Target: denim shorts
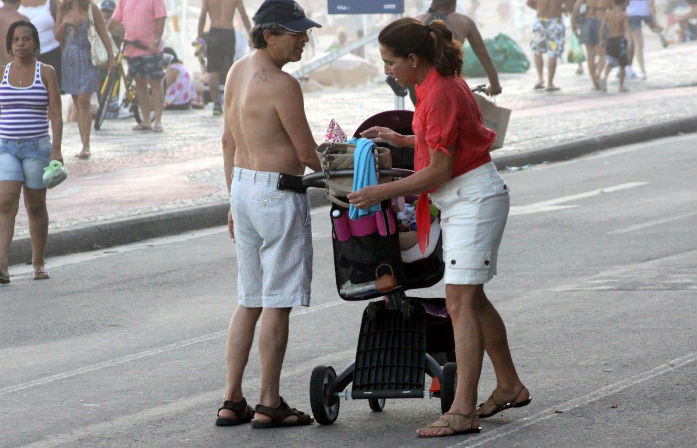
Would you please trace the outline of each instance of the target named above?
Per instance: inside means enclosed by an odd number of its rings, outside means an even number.
[[[653,18],[650,16],[629,16],[629,23],[630,29],[636,30],[642,28],[642,22],[645,22],[651,28],[654,24]]]
[[[159,80],[164,77],[163,60],[162,53],[153,54],[136,57],[127,57],[129,75],[134,78],[140,78],[144,77],[150,80]]]
[[[25,187],[33,189],[41,189],[46,188],[42,178],[44,168],[50,163],[50,155],[52,147],[51,141],[49,136],[45,136],[31,139],[8,139],[4,138],[0,139],[0,181],[18,181],[23,183]]]

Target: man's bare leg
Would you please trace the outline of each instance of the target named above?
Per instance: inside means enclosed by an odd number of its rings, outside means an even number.
[[[216,72],[209,72],[209,85],[211,100],[214,104],[220,104],[219,97],[219,74]]]
[[[258,319],[262,312],[262,308],[249,308],[238,305],[231,318],[227,336],[227,371],[225,399],[235,402],[241,401],[243,397],[242,386],[242,381],[244,370],[247,364],[254,337],[255,329]],[[236,417],[234,412],[226,409],[220,411],[220,417],[231,418]]]
[[[260,404],[269,407],[278,407],[280,403],[280,375],[287,344],[289,331],[289,315],[292,308],[265,308],[262,314],[259,339],[259,346],[261,363]],[[263,414],[255,413],[254,419],[261,422],[269,421],[270,417]],[[291,421],[297,416],[289,416],[286,420]]]
[[[538,86],[543,87],[544,85],[544,77],[543,72],[544,66],[543,55],[539,53],[535,53],[534,57],[535,65],[537,71],[538,77],[538,84],[537,82],[536,87]]]
[[[136,91],[136,95],[137,99],[141,112],[142,121],[141,125],[144,127],[150,127],[152,126],[150,118],[151,106],[150,100],[150,96],[148,90],[148,80],[144,77],[135,77]]]
[[[596,71],[596,61],[597,45],[590,45],[586,44],[587,60],[587,64],[590,75],[595,89],[599,89],[598,78],[599,78]]]
[[[556,70],[557,58],[553,56],[549,56],[547,66],[548,64],[548,75],[547,73],[548,78],[547,89],[555,89],[556,87],[554,84],[554,78]]]
[[[151,105],[154,112],[154,121],[153,126],[160,126],[161,128],[161,123],[164,106],[164,93],[162,81],[161,79],[148,80],[150,88],[151,94]]]

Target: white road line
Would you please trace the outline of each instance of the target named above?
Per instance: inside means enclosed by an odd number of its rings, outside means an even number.
[[[649,221],[643,223],[630,226],[625,228],[607,232],[609,234],[619,234],[626,233],[654,226],[693,216],[697,215],[697,212],[691,212],[675,216],[663,218]]]
[[[559,210],[578,206],[573,205],[559,205],[568,202],[578,200],[600,195],[624,190],[639,187],[647,184],[647,182],[631,182],[589,191],[573,195],[564,196],[523,206],[512,206],[510,210],[510,215],[521,215]]]
[[[462,442],[452,445],[446,448],[473,448],[501,438],[558,415],[555,411],[568,412],[575,408],[585,405],[616,393],[691,363],[697,359],[695,352],[679,357],[649,370],[604,387],[588,394],[548,408],[533,415],[498,428]]]
[[[157,348],[143,351],[101,362],[88,365],[72,370],[51,375],[0,389],[0,396],[28,389],[84,374],[157,355],[201,343],[210,341],[218,338],[225,337],[227,331],[219,331],[194,338],[183,340]],[[335,301],[309,308],[295,310],[291,313],[291,317],[296,317],[320,311],[345,303],[344,301]]]
[[[189,397],[127,415],[124,415],[114,419],[91,424],[80,428],[74,428],[65,433],[49,435],[44,439],[17,447],[15,448],[50,448],[68,445],[73,447],[77,440],[99,434],[110,433],[115,428],[121,428],[143,424],[143,422],[162,418],[178,414],[190,409],[206,405],[212,407],[213,412],[222,400],[223,389],[222,384],[219,390],[205,392]],[[351,349],[314,358],[303,362],[292,370],[285,370],[282,374],[281,379],[291,378],[308,372],[318,364],[348,363],[355,355],[355,350]],[[245,382],[245,387],[259,387],[259,378],[252,378]]]

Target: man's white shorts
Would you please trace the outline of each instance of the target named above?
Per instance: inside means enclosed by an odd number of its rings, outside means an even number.
[[[309,306],[312,271],[312,238],[309,201],[307,195],[286,190],[277,190],[278,173],[256,171],[234,167],[230,197],[236,245],[238,272],[238,303],[246,307],[283,308],[299,305]]]
[[[489,281],[496,273],[497,257],[510,206],[509,190],[503,179],[498,173],[492,161],[452,179],[430,195],[432,201],[441,211],[441,221],[445,267],[444,283],[451,284],[481,285]]]

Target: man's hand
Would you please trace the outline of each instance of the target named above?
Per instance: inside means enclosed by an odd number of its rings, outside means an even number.
[[[228,231],[229,235],[233,242],[235,242],[234,231],[234,223],[233,221],[231,209],[228,212]]]
[[[152,44],[148,47],[148,51],[153,54],[157,54],[161,51],[159,51],[159,46],[161,41],[160,38],[156,38]]]
[[[382,142],[392,145],[390,146],[400,147],[399,141],[402,135],[386,127],[374,126],[360,133],[361,137],[372,139],[377,143],[382,143]]]

